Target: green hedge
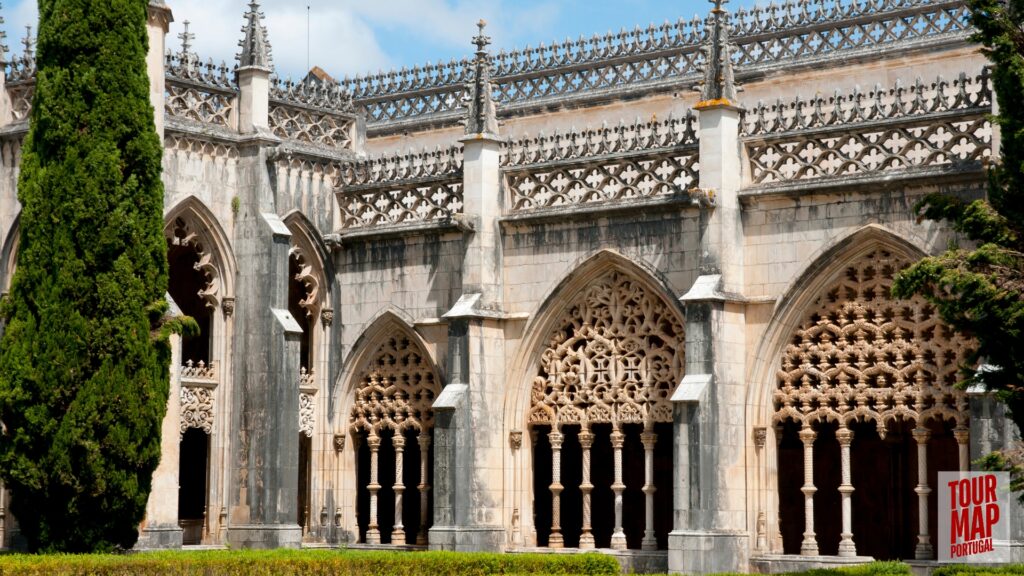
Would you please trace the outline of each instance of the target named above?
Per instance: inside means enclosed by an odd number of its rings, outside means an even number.
[[[907,576],[911,573],[908,565],[900,562],[873,562],[865,564],[836,568],[824,568],[814,569],[798,572],[784,573],[775,576]],[[742,576],[741,574],[719,574],[714,576]]]
[[[993,567],[962,565],[953,565],[943,566],[933,571],[931,576],[978,576],[1013,575],[1015,574],[1024,575],[1024,565],[1020,564],[1009,564],[1003,566]]]
[[[341,551],[333,550],[311,551],[276,550],[272,551],[246,551],[158,552],[123,555],[16,555],[0,556],[0,575],[107,576],[119,575],[167,576],[307,576],[349,575],[356,576],[431,576],[446,574],[481,576],[493,574],[508,574],[603,575],[620,573],[616,559],[603,554],[504,554],[437,552]]]

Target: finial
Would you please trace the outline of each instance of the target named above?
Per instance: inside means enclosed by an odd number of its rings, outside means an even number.
[[[473,38],[473,42],[477,49],[477,55],[486,54],[486,48],[491,42],[491,38],[485,35],[484,32],[487,23],[484,19],[480,19],[476,24],[478,28],[478,35]]]
[[[5,32],[2,27],[5,23],[4,17],[0,13],[0,63],[7,63],[7,54],[9,53],[9,49],[6,43],[7,36]],[[0,3],[0,10],[2,10],[2,3]]]
[[[246,23],[241,29],[244,34],[243,38],[239,43],[241,51],[237,56],[238,68],[255,68],[267,71],[273,71],[271,47],[267,38],[267,31],[263,24],[264,15],[260,10],[258,0],[249,0],[249,9],[244,16]]]
[[[191,41],[195,39],[195,34],[189,32],[190,22],[188,19],[183,22],[184,31],[177,36],[181,41],[181,54],[187,55],[191,53],[191,47],[192,49]]]
[[[468,114],[465,124],[465,134],[497,134],[498,128],[495,107],[492,97],[493,88],[490,80],[491,66],[491,57],[487,49],[491,39],[483,33],[487,22],[482,19],[477,23],[478,35],[472,39],[477,50],[473,62],[474,74],[467,86],[468,96]]]
[[[737,99],[731,55],[733,48],[729,38],[728,13],[723,6],[729,0],[709,0],[714,5],[706,25],[706,40],[702,49],[705,57],[701,103],[706,105],[719,104],[735,105]]]
[[[21,41],[24,47],[24,56],[28,59],[32,59],[34,55],[34,47],[35,43],[32,38],[32,25],[26,25],[26,33],[25,37]]]

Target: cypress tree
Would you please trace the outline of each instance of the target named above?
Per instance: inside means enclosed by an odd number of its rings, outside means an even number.
[[[905,298],[917,292],[934,303],[944,321],[956,329],[974,335],[978,346],[972,360],[976,367],[965,367],[965,384],[978,384],[995,393],[1007,406],[1016,425],[1024,431],[1024,0],[968,0],[972,21],[976,30],[973,39],[981,44],[992,65],[992,81],[1000,112],[993,120],[1000,129],[1001,158],[990,170],[988,199],[969,202],[950,195],[936,194],[928,196],[916,207],[924,218],[946,220],[973,242],[973,247],[953,247],[942,255],[925,259],[904,271],[894,284],[894,295]],[[1024,487],[1021,474],[1024,454],[1018,449],[987,458],[987,467],[1010,469],[1018,473],[1017,488]]]
[[[147,0],[39,0],[37,76],[29,133],[23,145],[18,195],[22,205],[19,254],[11,291],[2,311],[8,323],[0,347],[0,473],[12,493],[11,507],[32,550],[72,552],[125,549],[134,545],[160,454],[160,428],[168,397],[169,334],[175,323],[163,321],[168,269],[162,219],[161,146],[155,131],[145,60],[147,49]]]

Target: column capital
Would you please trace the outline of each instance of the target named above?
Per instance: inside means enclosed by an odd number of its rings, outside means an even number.
[[[406,440],[400,431],[396,431],[392,439],[392,444],[396,450],[403,450],[405,446]]]
[[[610,433],[610,438],[613,448],[621,448],[623,447],[625,435],[621,431],[617,430],[613,430],[611,434]]]
[[[589,449],[592,447],[595,436],[592,432],[586,431],[581,431],[578,435],[578,439],[583,449]]]
[[[643,432],[641,435],[641,441],[646,451],[647,450],[653,450],[655,446],[657,439],[657,434],[652,432]]]
[[[548,436],[552,449],[560,449],[564,440],[564,434],[556,431],[553,431],[548,434]]]
[[[848,428],[842,427],[837,430],[836,435],[837,439],[841,445],[848,446],[852,441],[854,436],[854,432]]]
[[[969,427],[961,425],[954,428],[953,433],[954,437],[958,444],[965,444],[969,443],[970,431]]]
[[[806,445],[813,444],[818,434],[808,425],[801,429],[798,435],[801,441]]]
[[[367,444],[372,451],[377,451],[381,444],[381,438],[375,432],[367,437]]]
[[[429,448],[431,444],[431,438],[428,430],[422,430],[419,435],[417,440],[419,445],[422,450],[425,450]]]
[[[921,426],[917,426],[912,431],[912,435],[915,440],[918,444],[925,444],[929,441],[931,434],[930,429]]]

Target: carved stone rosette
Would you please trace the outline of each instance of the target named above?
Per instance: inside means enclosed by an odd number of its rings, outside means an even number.
[[[300,433],[310,438],[313,436],[315,424],[315,398],[314,394],[300,393],[299,410],[300,417],[299,422]]]
[[[215,395],[213,389],[203,386],[182,386],[180,392],[181,415],[180,420],[180,434],[184,434],[188,428],[197,428],[207,434],[211,433],[214,420],[214,403]]]

